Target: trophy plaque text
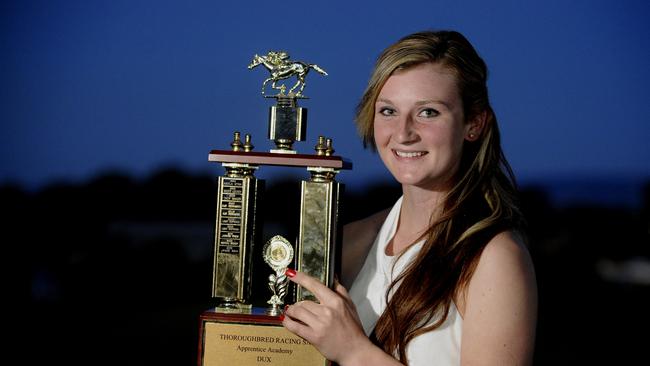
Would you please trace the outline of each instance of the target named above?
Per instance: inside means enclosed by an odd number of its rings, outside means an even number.
[[[249,302],[251,287],[252,254],[253,244],[260,232],[259,222],[256,218],[256,210],[260,193],[263,189],[263,182],[256,179],[252,174],[254,167],[233,163],[224,165],[227,174],[218,178],[218,187],[217,216],[216,220],[212,296],[220,300],[220,306],[227,308],[235,308],[243,306],[250,306]],[[239,139],[238,132],[235,137],[234,147]]]
[[[230,313],[213,310],[204,312],[201,316],[200,332],[202,341],[199,345],[199,365],[208,366],[249,366],[263,364],[267,365],[304,366],[318,365],[325,366],[330,364],[311,344],[290,332],[282,326],[278,317],[268,315],[262,308],[253,308],[251,312],[240,312]]]
[[[271,74],[262,84],[262,95],[266,98],[274,98],[277,103],[269,108],[268,137],[275,145],[269,152],[254,151],[250,135],[245,135],[243,142],[240,132],[234,132],[234,137],[228,150],[211,150],[208,161],[221,163],[225,170],[224,175],[219,177],[215,230],[212,293],[216,307],[201,314],[199,366],[268,364],[272,365],[330,365],[328,361],[310,344],[287,330],[280,324],[283,304],[309,299],[316,300],[312,294],[299,287],[293,291],[285,274],[286,268],[292,267],[318,279],[331,288],[339,266],[340,240],[339,213],[343,185],[334,179],[341,170],[351,169],[351,163],[339,156],[335,156],[331,139],[319,135],[312,154],[297,153],[293,146],[295,141],[304,141],[306,137],[307,109],[299,106],[298,101],[306,98],[303,94],[307,73],[312,69],[323,75],[328,74],[317,65],[291,60],[286,52],[271,51],[264,55],[254,55],[249,70],[262,64]],[[300,167],[306,170],[309,178],[302,181],[300,207],[296,207],[301,218],[294,237],[287,239],[278,235],[262,238],[263,219],[260,214],[264,195],[265,181],[256,178],[254,172],[264,166]],[[251,302],[252,283],[267,282],[269,300],[260,306]],[[253,268],[253,254],[263,256],[268,268]],[[280,81],[294,77],[297,81],[289,89]],[[267,95],[267,88],[278,93]],[[262,249],[262,239],[266,242]]]

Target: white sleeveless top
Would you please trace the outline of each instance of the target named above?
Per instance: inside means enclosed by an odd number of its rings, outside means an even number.
[[[401,208],[402,198],[400,198],[393,207],[386,219],[370,251],[360,272],[354,282],[349,293],[356,307],[366,335],[371,334],[379,317],[386,308],[385,295],[389,286],[394,278],[398,276],[415,257],[423,244],[423,240],[408,248],[401,256],[387,256],[385,252],[386,246],[395,234]],[[459,365],[462,327],[462,319],[455,305],[452,301],[448,316],[444,323],[438,328],[414,338],[407,346],[406,355],[411,366],[430,365]]]

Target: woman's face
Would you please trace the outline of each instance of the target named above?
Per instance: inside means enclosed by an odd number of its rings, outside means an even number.
[[[403,185],[411,185],[429,189],[442,190],[449,189],[460,162],[464,140],[469,134],[471,125],[464,122],[463,106],[457,85],[456,78],[451,71],[437,64],[427,63],[403,70],[398,70],[391,75],[379,93],[375,106],[374,129],[375,142],[381,159],[396,179]]]

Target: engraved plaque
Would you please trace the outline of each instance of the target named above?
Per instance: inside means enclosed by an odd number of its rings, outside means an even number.
[[[214,311],[205,311],[201,317],[201,340],[199,358],[199,366],[238,366],[259,365],[298,366],[326,366],[331,364],[310,343],[295,335],[283,327],[277,317],[266,316],[260,308],[254,308],[249,312],[238,311],[229,313]]]
[[[258,180],[251,176],[239,177],[231,177],[226,176],[218,178],[219,188],[218,195],[214,258],[213,289],[212,294],[219,299],[221,306],[235,306],[248,303],[251,295],[251,269],[252,252],[258,230],[255,215],[259,191],[263,188],[263,181]]]

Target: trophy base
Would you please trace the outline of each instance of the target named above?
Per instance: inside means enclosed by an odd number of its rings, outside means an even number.
[[[215,308],[205,311],[200,317],[200,333],[198,359],[198,366],[254,365],[311,366],[331,366],[330,362],[326,359],[308,342],[284,328],[278,315],[270,315],[267,308],[254,307],[250,309],[228,309],[224,311]]]

